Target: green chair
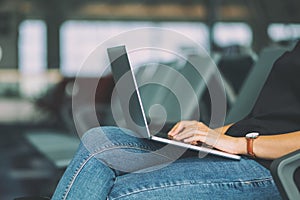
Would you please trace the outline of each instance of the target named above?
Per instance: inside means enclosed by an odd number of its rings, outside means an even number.
[[[277,159],[272,162],[271,167],[271,172],[274,180],[276,184],[283,199],[296,200],[300,199],[299,186],[300,179],[299,174],[300,173],[296,174],[296,170],[300,168],[300,149],[296,151]]]
[[[248,115],[253,107],[266,80],[272,68],[274,62],[285,52],[292,49],[293,46],[289,47],[281,47],[278,46],[274,47],[269,47],[262,50],[256,63],[253,67],[251,71],[248,76],[244,82],[239,94],[234,105],[232,105],[232,109],[230,110],[226,119],[226,124],[234,123],[241,119],[242,119]]]

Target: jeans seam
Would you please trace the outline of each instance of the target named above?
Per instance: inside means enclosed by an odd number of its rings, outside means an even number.
[[[62,199],[64,200],[66,199],[71,188],[77,176],[77,175],[82,168],[82,166],[84,166],[87,161],[91,158],[91,155],[90,154],[84,158],[82,162],[80,162],[80,163],[73,174],[73,175],[69,181],[69,183],[66,188],[64,192],[63,197]]]
[[[98,154],[99,154],[106,151],[115,149],[124,148],[131,149],[149,151],[153,151],[146,148],[140,148],[137,146],[124,146],[108,145],[110,146],[105,146],[105,147],[95,151],[91,154],[88,155],[80,164],[76,169],[65,191],[62,199],[65,200],[67,197],[76,179],[83,168],[87,163],[88,161]],[[164,155],[154,152],[157,155],[159,155],[171,160],[170,158]]]
[[[114,198],[110,197],[109,199],[111,200],[115,200],[128,196],[135,194],[141,193],[141,192],[157,190],[164,188],[168,188],[180,186],[185,185],[200,185],[200,184],[204,186],[210,185],[223,184],[244,184],[249,184],[267,182],[273,182],[273,178],[269,177],[265,177],[267,178],[261,179],[252,180],[246,181],[247,180],[242,181],[238,181],[220,182],[216,182],[204,183],[192,181],[186,182],[176,183],[168,185],[142,189],[127,193]]]

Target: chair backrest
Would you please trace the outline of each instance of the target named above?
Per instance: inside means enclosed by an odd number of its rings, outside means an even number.
[[[242,55],[223,55],[220,59],[218,63],[218,68],[221,72],[223,77],[228,81],[233,88],[235,93],[238,94],[244,81],[248,74],[251,70],[253,65],[255,64],[255,60],[253,55],[249,54],[244,54]]]
[[[167,87],[170,87],[176,78],[174,74],[176,75],[176,68],[171,68],[163,64],[157,63],[155,64],[147,65],[135,72],[135,74],[141,97],[143,103],[144,109],[146,116],[149,116],[149,111],[153,105],[162,105],[169,92],[170,92]],[[152,119],[156,117],[152,115]],[[156,113],[151,113],[154,114]]]
[[[237,121],[242,119],[248,115],[252,109],[263,86],[272,68],[274,62],[285,52],[292,49],[293,45],[290,47],[279,47],[281,46],[270,47],[263,49],[260,54],[258,60],[249,74],[245,81],[237,98],[235,103],[229,113],[226,119],[226,124],[233,123]]]
[[[198,120],[202,111],[200,110],[199,103],[201,100],[203,95],[207,88],[207,83],[213,75],[216,69],[212,64],[210,57],[206,55],[189,55],[186,63],[184,67],[179,70],[178,77],[172,77],[172,84],[170,89],[174,91],[181,91],[178,93],[185,97],[181,99],[178,95],[176,96],[169,92],[163,102],[163,106],[164,106],[168,114],[168,118],[169,122],[176,122],[180,120]]]
[[[170,67],[162,64],[158,64],[155,66],[145,66],[144,69],[140,69],[135,73],[137,80],[137,82],[140,87],[140,92],[146,116],[150,116],[149,110],[154,105],[160,105],[165,109],[167,116],[167,122],[173,123],[183,119],[196,119],[193,117],[197,111],[197,107],[202,95],[206,90],[206,85],[205,81],[207,82],[210,76],[212,76],[216,68],[211,66],[212,63],[210,57],[199,55],[190,55],[187,60],[184,66]],[[151,115],[151,120],[155,119],[159,120],[162,116],[160,111],[156,112],[152,110]],[[150,83],[141,87],[145,83],[150,81]]]

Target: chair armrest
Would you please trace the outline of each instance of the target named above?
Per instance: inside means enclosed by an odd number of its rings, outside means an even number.
[[[294,177],[295,172],[300,166],[300,149],[296,151],[286,155],[273,161],[271,165],[271,173],[281,195],[282,195],[283,199],[289,199],[291,200],[296,199],[300,199],[300,196],[298,188],[295,182]]]

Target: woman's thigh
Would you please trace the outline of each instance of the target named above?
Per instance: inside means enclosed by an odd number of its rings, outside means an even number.
[[[163,164],[168,165],[183,156],[188,156],[196,152],[191,152],[186,149],[172,145],[164,144],[146,139],[142,138],[135,133],[129,130],[116,127],[100,127],[98,128],[92,129],[85,134],[82,139],[82,143],[87,150],[91,155],[107,165],[118,173],[125,173],[132,172],[143,169],[147,169],[153,166],[160,166]]]
[[[212,156],[207,156],[203,158],[195,157],[183,158],[167,165],[152,167],[146,170],[142,170],[132,173],[117,177],[113,187],[109,195],[109,199],[198,199],[280,199],[280,195],[268,170],[253,160],[247,158],[243,158],[239,161],[235,161],[228,159]]]

